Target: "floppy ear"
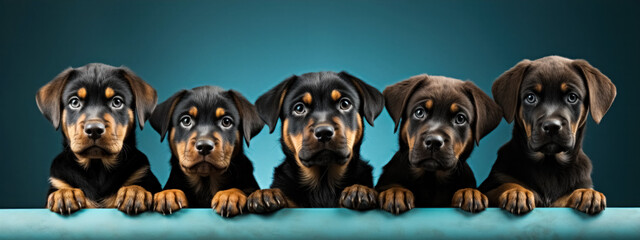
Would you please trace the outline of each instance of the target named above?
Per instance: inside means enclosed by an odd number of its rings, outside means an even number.
[[[36,95],[36,102],[38,107],[41,112],[52,124],[57,131],[60,123],[61,117],[61,112],[62,106],[61,101],[62,93],[68,81],[68,80],[75,71],[71,68],[67,68],[47,84],[40,88]]]
[[[592,66],[585,60],[578,59],[573,61],[573,65],[581,71],[586,81],[588,91],[589,105],[590,111],[593,118],[596,123],[599,123],[612,104],[616,96],[617,91],[615,86],[608,77],[603,74],[597,69]]]
[[[425,74],[413,77],[412,77],[385,88],[383,94],[385,101],[385,105],[389,114],[393,120],[395,124],[394,128],[394,132],[396,132],[400,123],[408,100],[415,90],[420,86],[424,79],[429,77]]]
[[[370,126],[374,126],[374,121],[379,115],[382,111],[384,107],[384,98],[382,94],[375,88],[367,84],[358,78],[349,74],[349,73],[343,71],[337,74],[342,78],[351,82],[356,88],[362,99],[360,109]]]
[[[131,88],[132,92],[134,96],[135,104],[135,109],[137,114],[137,118],[140,128],[143,129],[145,121],[147,120],[152,113],[156,105],[157,101],[157,94],[155,90],[138,76],[134,74],[131,70],[125,67],[120,67],[121,73],[128,82]]]
[[[464,86],[467,90],[468,95],[474,104],[475,114],[474,134],[476,145],[479,145],[479,141],[498,126],[502,118],[502,110],[492,99],[473,83],[469,81],[465,81]]]
[[[288,89],[291,84],[297,79],[297,75],[293,75],[283,81],[279,84],[262,95],[256,100],[255,104],[258,113],[260,117],[269,127],[269,133],[272,133],[275,129],[281,111],[282,105]]]
[[[243,96],[239,92],[232,90],[228,90],[229,95],[231,95],[239,112],[241,121],[241,125],[245,141],[248,147],[249,145],[249,141],[263,129],[264,123],[260,118],[257,112],[256,107],[252,104]]]
[[[505,120],[509,123],[513,121],[518,103],[520,86],[524,77],[526,71],[531,63],[531,61],[526,59],[519,62],[518,64],[502,74],[493,84],[492,89],[492,93],[495,101],[502,109]]]
[[[160,134],[161,138],[161,143],[165,136],[171,122],[171,117],[173,113],[174,109],[176,105],[188,90],[181,90],[173,95],[163,102],[157,105],[154,110],[149,120],[152,127],[155,130]]]

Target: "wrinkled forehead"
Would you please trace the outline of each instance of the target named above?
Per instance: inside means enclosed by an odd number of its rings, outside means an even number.
[[[290,86],[285,98],[284,105],[290,105],[300,100],[308,93],[312,96],[311,103],[321,103],[330,100],[336,101],[340,97],[346,97],[350,98],[352,102],[357,103],[359,102],[359,96],[357,91],[353,85],[333,74],[315,74],[309,75],[305,74],[300,77],[295,83]]]
[[[470,113],[473,113],[473,104],[466,94],[466,90],[463,88],[462,81],[456,80],[436,80],[428,83],[426,82],[421,85],[419,89],[414,92],[409,99],[407,106],[408,109],[412,109],[420,105],[433,110],[444,109],[451,109],[453,104],[456,104],[452,109],[464,110]]]
[[[199,119],[206,119],[211,120],[218,119],[224,116],[230,116],[235,119],[238,119],[239,113],[231,97],[227,93],[226,91],[222,91],[216,88],[205,88],[203,89],[199,89],[188,91],[177,104],[172,115],[173,119],[175,120],[181,116],[188,114]]]
[[[563,62],[544,62],[531,65],[525,75],[522,83],[520,89],[521,94],[528,90],[533,90],[537,92],[550,91],[565,91],[568,89],[572,89],[581,93],[586,94],[586,87],[581,74],[574,68],[568,64]]]
[[[125,97],[125,101],[131,101],[127,97],[133,95],[127,81],[123,79],[115,68],[91,71],[79,69],[81,70],[74,70],[69,77],[69,79],[63,91],[63,100],[75,95],[83,95],[79,97],[84,98],[85,93],[87,97],[95,97],[96,93],[100,96],[109,98],[115,95],[122,95]],[[104,91],[109,87],[110,91]]]

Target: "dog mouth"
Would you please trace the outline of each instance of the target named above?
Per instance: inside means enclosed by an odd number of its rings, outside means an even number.
[[[185,173],[199,175],[203,177],[208,176],[214,172],[222,172],[226,171],[230,164],[219,161],[209,161],[203,156],[202,158],[189,161],[188,163],[180,163],[180,166]]]
[[[326,166],[334,163],[342,165],[342,164],[346,163],[350,156],[350,152],[346,151],[334,150],[327,149],[323,149],[315,152],[301,151],[298,155],[301,162],[305,167],[318,166]]]
[[[530,149],[534,151],[534,152],[538,152],[542,153],[546,155],[551,155],[563,152],[569,151],[573,146],[571,139],[548,139],[544,141],[537,141],[533,138],[529,145]]]
[[[222,172],[226,170],[228,166],[228,164],[220,163],[217,162],[213,163],[206,161],[204,159],[188,166],[181,164],[181,168],[187,173],[189,174],[193,174],[201,176],[209,176],[211,173],[216,172]]]
[[[566,146],[554,142],[550,142],[542,145],[541,146],[534,149],[534,151],[539,152],[540,152],[546,155],[550,155],[562,152],[565,152],[569,150],[570,149]]]
[[[110,152],[104,148],[97,145],[92,145],[90,146],[85,148],[79,152],[75,153],[77,154],[88,158],[100,158],[105,156],[109,156],[115,154]]]
[[[427,156],[429,157],[419,158],[418,159],[414,158],[410,159],[410,166],[413,168],[418,168],[423,169],[427,171],[448,170],[453,169],[457,160],[456,158],[450,159],[442,159],[436,158],[432,156]]]
[[[444,170],[448,170],[454,168],[458,160],[453,154],[453,152],[443,149],[438,151],[422,150],[417,150],[411,151],[409,158],[409,162],[411,167],[416,168],[420,168],[429,171]]]

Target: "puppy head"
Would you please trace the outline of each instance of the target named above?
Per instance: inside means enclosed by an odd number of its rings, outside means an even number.
[[[509,122],[516,120],[518,130],[527,140],[528,147],[532,154],[540,158],[545,155],[552,155],[574,150],[577,145],[577,137],[585,125],[589,109],[595,122],[599,123],[611,105],[616,95],[616,89],[611,80],[584,60],[573,60],[557,56],[549,56],[534,61],[524,60],[500,76],[493,84],[492,91],[497,103],[502,107],[505,119]]]
[[[363,116],[372,126],[374,119],[381,113],[383,106],[383,97],[379,91],[355,77],[345,72],[314,72],[288,78],[281,83],[258,98],[256,105],[261,118],[268,124],[272,133],[279,117],[282,121],[282,141],[286,154],[294,158],[299,166],[306,168],[316,166],[345,165],[358,153],[363,133]]]
[[[209,176],[212,172],[223,173],[229,167],[232,158],[242,150],[242,137],[248,145],[251,138],[260,132],[264,124],[258,116],[254,106],[240,94],[233,90],[225,91],[219,87],[204,86],[188,90],[183,90],[178,92],[165,101],[159,104],[150,119],[151,126],[161,135],[161,142],[169,131],[169,144],[173,155],[177,157],[182,171],[186,174],[204,176]]]
[[[104,64],[94,63],[78,68],[68,68],[51,81],[40,89],[36,95],[36,102],[41,112],[53,125],[56,129],[62,124],[62,131],[65,137],[65,144],[69,146],[80,162],[86,167],[90,159],[101,159],[106,163],[112,164],[123,147],[125,141],[135,130],[135,111],[138,118],[139,127],[143,128],[146,119],[154,109],[157,99],[156,91],[126,67],[114,67]]]
[[[400,144],[402,148],[408,148],[409,154],[409,160],[412,167],[420,168],[430,171],[452,169],[459,161],[463,161],[470,155],[474,142],[478,143],[480,139],[497,127],[501,119],[500,108],[481,90],[471,82],[465,82],[455,79],[438,76],[430,76],[423,74],[408,79],[390,86],[383,91],[386,107],[396,126],[401,125]]]

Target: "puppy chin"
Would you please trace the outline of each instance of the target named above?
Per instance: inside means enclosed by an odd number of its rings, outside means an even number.
[[[105,149],[96,145],[92,145],[81,150],[82,151],[73,152],[78,156],[88,159],[100,159],[112,157],[118,153],[115,154],[111,153]]]
[[[530,146],[530,147],[533,151],[534,152],[538,152],[544,154],[545,156],[549,156],[554,155],[560,153],[569,151],[574,146],[571,144],[561,144],[554,142],[550,142],[537,146]]]
[[[228,164],[218,163],[219,162],[213,163],[211,163],[207,161],[201,161],[201,162],[194,164],[191,166],[187,167],[181,164],[181,167],[182,171],[188,174],[193,175],[197,175],[201,177],[205,177],[209,176],[214,173],[222,173],[227,170]]]
[[[410,158],[410,164],[412,168],[418,168],[423,169],[430,172],[434,172],[439,170],[444,171],[452,169],[456,165],[457,159],[446,159],[426,158]]]
[[[298,155],[300,161],[305,167],[320,166],[328,166],[332,164],[336,164],[341,165],[346,164],[350,156],[350,152],[342,151],[337,151],[325,149],[312,153],[310,153],[305,151],[301,151]]]

